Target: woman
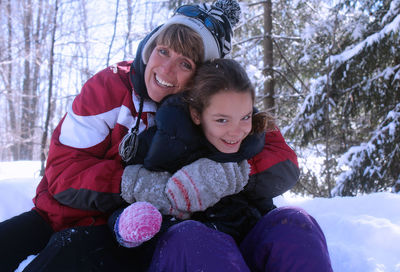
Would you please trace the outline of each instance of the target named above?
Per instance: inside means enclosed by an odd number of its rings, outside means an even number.
[[[141,43],[134,62],[125,61],[110,67],[98,73],[86,82],[70,108],[53,133],[50,145],[45,174],[37,189],[33,210],[10,219],[0,224],[0,239],[2,245],[0,255],[0,271],[13,271],[28,255],[38,255],[25,270],[30,271],[86,271],[93,269],[108,271],[111,266],[118,271],[130,267],[132,263],[132,252],[125,253],[116,246],[106,224],[108,216],[111,212],[125,203],[120,194],[121,177],[124,169],[118,148],[122,139],[130,129],[135,128],[141,131],[152,125],[157,104],[165,96],[180,92],[191,78],[200,63],[211,58],[223,57],[230,49],[230,41],[232,33],[231,23],[237,22],[238,18],[228,17],[216,5],[197,5],[180,7],[172,18],[149,34]],[[230,2],[230,6],[237,11],[232,16],[237,16],[240,10],[237,2]]]

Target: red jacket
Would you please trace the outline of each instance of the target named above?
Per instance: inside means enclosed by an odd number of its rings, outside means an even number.
[[[123,168],[118,151],[118,145],[125,134],[135,124],[139,100],[135,94],[130,79],[131,62],[122,62],[107,68],[89,79],[73,102],[72,106],[56,128],[52,135],[45,174],[37,188],[34,200],[35,209],[49,222],[55,231],[71,227],[105,224],[110,212],[121,206],[124,202],[120,195],[120,185]],[[286,144],[279,131],[267,133],[265,149],[249,161],[251,168],[251,180],[259,188],[275,182],[282,182],[286,184],[277,195],[289,189],[297,181],[298,175],[297,156]],[[156,103],[145,99],[139,132],[154,124],[154,115],[157,108]],[[268,182],[264,181],[267,176]]]
[[[120,196],[120,185],[123,168],[118,151],[118,146],[123,136],[127,133],[127,129],[134,126],[139,100],[132,92],[132,86],[129,75],[131,62],[121,62],[98,73],[89,79],[73,102],[72,106],[56,128],[52,135],[44,178],[38,186],[34,200],[35,208],[51,225],[55,231],[74,226],[105,224],[107,213],[120,206],[124,202]],[[156,107],[155,102],[145,100],[140,131],[152,124]]]

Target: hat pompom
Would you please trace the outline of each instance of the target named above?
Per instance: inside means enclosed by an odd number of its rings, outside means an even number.
[[[213,5],[223,10],[229,21],[233,28],[238,22],[239,22],[241,14],[241,9],[239,3],[235,0],[217,0]]]

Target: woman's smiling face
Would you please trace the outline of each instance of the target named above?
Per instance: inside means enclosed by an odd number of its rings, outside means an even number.
[[[201,114],[197,114],[193,109],[190,110],[192,119],[196,125],[201,125],[204,134],[208,141],[216,147],[220,152],[227,153],[234,153],[238,151],[242,142],[250,132],[252,128],[252,121],[253,103],[251,93],[240,93],[228,90],[226,91],[218,92],[210,98],[208,105]]]
[[[159,102],[168,95],[177,93],[183,90],[186,85],[193,76],[195,72],[196,66],[194,62],[189,58],[177,53],[173,50],[166,46],[158,45],[153,49],[145,69],[144,78],[149,97],[155,102]]]

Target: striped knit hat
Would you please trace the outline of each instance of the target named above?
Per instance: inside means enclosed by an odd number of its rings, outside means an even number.
[[[173,24],[181,24],[191,28],[201,36],[204,44],[204,61],[216,58],[222,58],[231,52],[231,37],[233,33],[232,27],[236,25],[240,18],[241,11],[238,2],[235,0],[218,0],[213,4],[183,5],[176,10],[174,15],[151,36],[144,46],[142,53],[142,58],[145,65],[150,57],[150,45],[164,29]]]

